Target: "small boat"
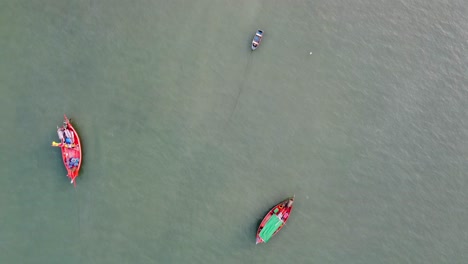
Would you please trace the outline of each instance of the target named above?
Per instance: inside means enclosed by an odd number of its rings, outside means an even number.
[[[256,33],[252,41],[251,48],[253,50],[258,49],[256,48],[260,45],[263,35],[263,31],[259,29]]]
[[[52,146],[61,148],[63,162],[67,171],[67,177],[71,178],[71,182],[76,186],[76,178],[78,176],[82,161],[82,155],[80,139],[77,132],[71,124],[69,119],[64,115],[63,127],[57,127],[57,134],[60,140],[60,143],[53,141]]]
[[[287,221],[291,212],[293,208],[294,196],[281,202],[272,208],[267,214],[262,221],[257,231],[256,238],[256,244],[268,242],[270,238],[277,234],[283,227]]]

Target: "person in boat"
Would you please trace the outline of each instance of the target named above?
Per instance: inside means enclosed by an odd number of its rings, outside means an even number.
[[[73,148],[78,146],[74,144],[69,144],[65,142],[61,143],[63,142],[58,143],[58,142],[53,141],[52,144],[53,147],[60,147]]]
[[[52,143],[53,148],[54,147],[62,147],[62,143],[58,143],[54,141]]]
[[[252,45],[254,46],[252,47],[257,47],[258,45],[258,44],[254,42]]]
[[[70,138],[73,144],[73,136],[74,136],[72,131],[68,129],[66,124],[64,124],[61,128],[57,127],[57,133],[60,140],[67,139],[65,138]]]
[[[66,139],[70,139],[68,140],[72,143],[68,143],[70,144],[74,143],[74,135],[72,131],[66,128],[63,131],[64,134]]]
[[[64,140],[64,132],[63,127],[60,127],[60,129],[57,125],[57,134],[60,140],[60,141]]]
[[[79,158],[70,158],[68,164],[70,169],[71,168],[78,167],[79,163]]]

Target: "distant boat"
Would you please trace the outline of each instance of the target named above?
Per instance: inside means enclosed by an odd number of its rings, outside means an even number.
[[[52,142],[52,146],[61,148],[63,162],[67,171],[67,177],[71,178],[71,182],[76,186],[76,178],[78,176],[82,161],[82,156],[81,145],[79,137],[76,131],[72,125],[66,115],[64,115],[63,127],[57,127],[57,134],[60,140],[60,143]]]
[[[262,40],[263,35],[263,31],[261,30],[257,30],[257,31],[252,41],[251,48],[253,50],[257,49],[260,44]]]
[[[277,234],[283,227],[287,221],[291,212],[293,208],[294,197],[290,197],[273,207],[267,214],[262,221],[257,231],[256,238],[256,244],[268,242],[270,238]]]

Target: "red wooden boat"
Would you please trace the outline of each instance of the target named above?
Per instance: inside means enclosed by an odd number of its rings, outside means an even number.
[[[291,212],[293,208],[294,197],[290,197],[273,207],[267,214],[262,221],[257,231],[256,238],[256,244],[268,242],[270,238],[277,234],[283,227],[287,221]]]
[[[65,166],[67,170],[67,177],[71,178],[71,182],[76,186],[76,178],[78,176],[82,161],[82,156],[81,145],[80,140],[78,134],[72,125],[66,115],[64,115],[63,127],[57,127],[57,133],[61,143],[52,142],[52,146],[56,147],[60,147],[62,152],[62,159]]]

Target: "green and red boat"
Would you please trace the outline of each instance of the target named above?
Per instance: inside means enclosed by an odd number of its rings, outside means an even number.
[[[73,183],[76,187],[76,178],[78,176],[82,161],[82,153],[80,139],[76,131],[70,122],[66,115],[64,115],[64,119],[62,127],[57,127],[57,134],[60,140],[60,143],[53,141],[52,146],[61,148],[63,162],[67,171],[67,177],[71,179],[71,183]]]
[[[262,221],[257,231],[256,238],[256,244],[263,243],[267,242],[283,228],[288,219],[293,208],[294,196],[281,202],[272,208],[267,214]]]

